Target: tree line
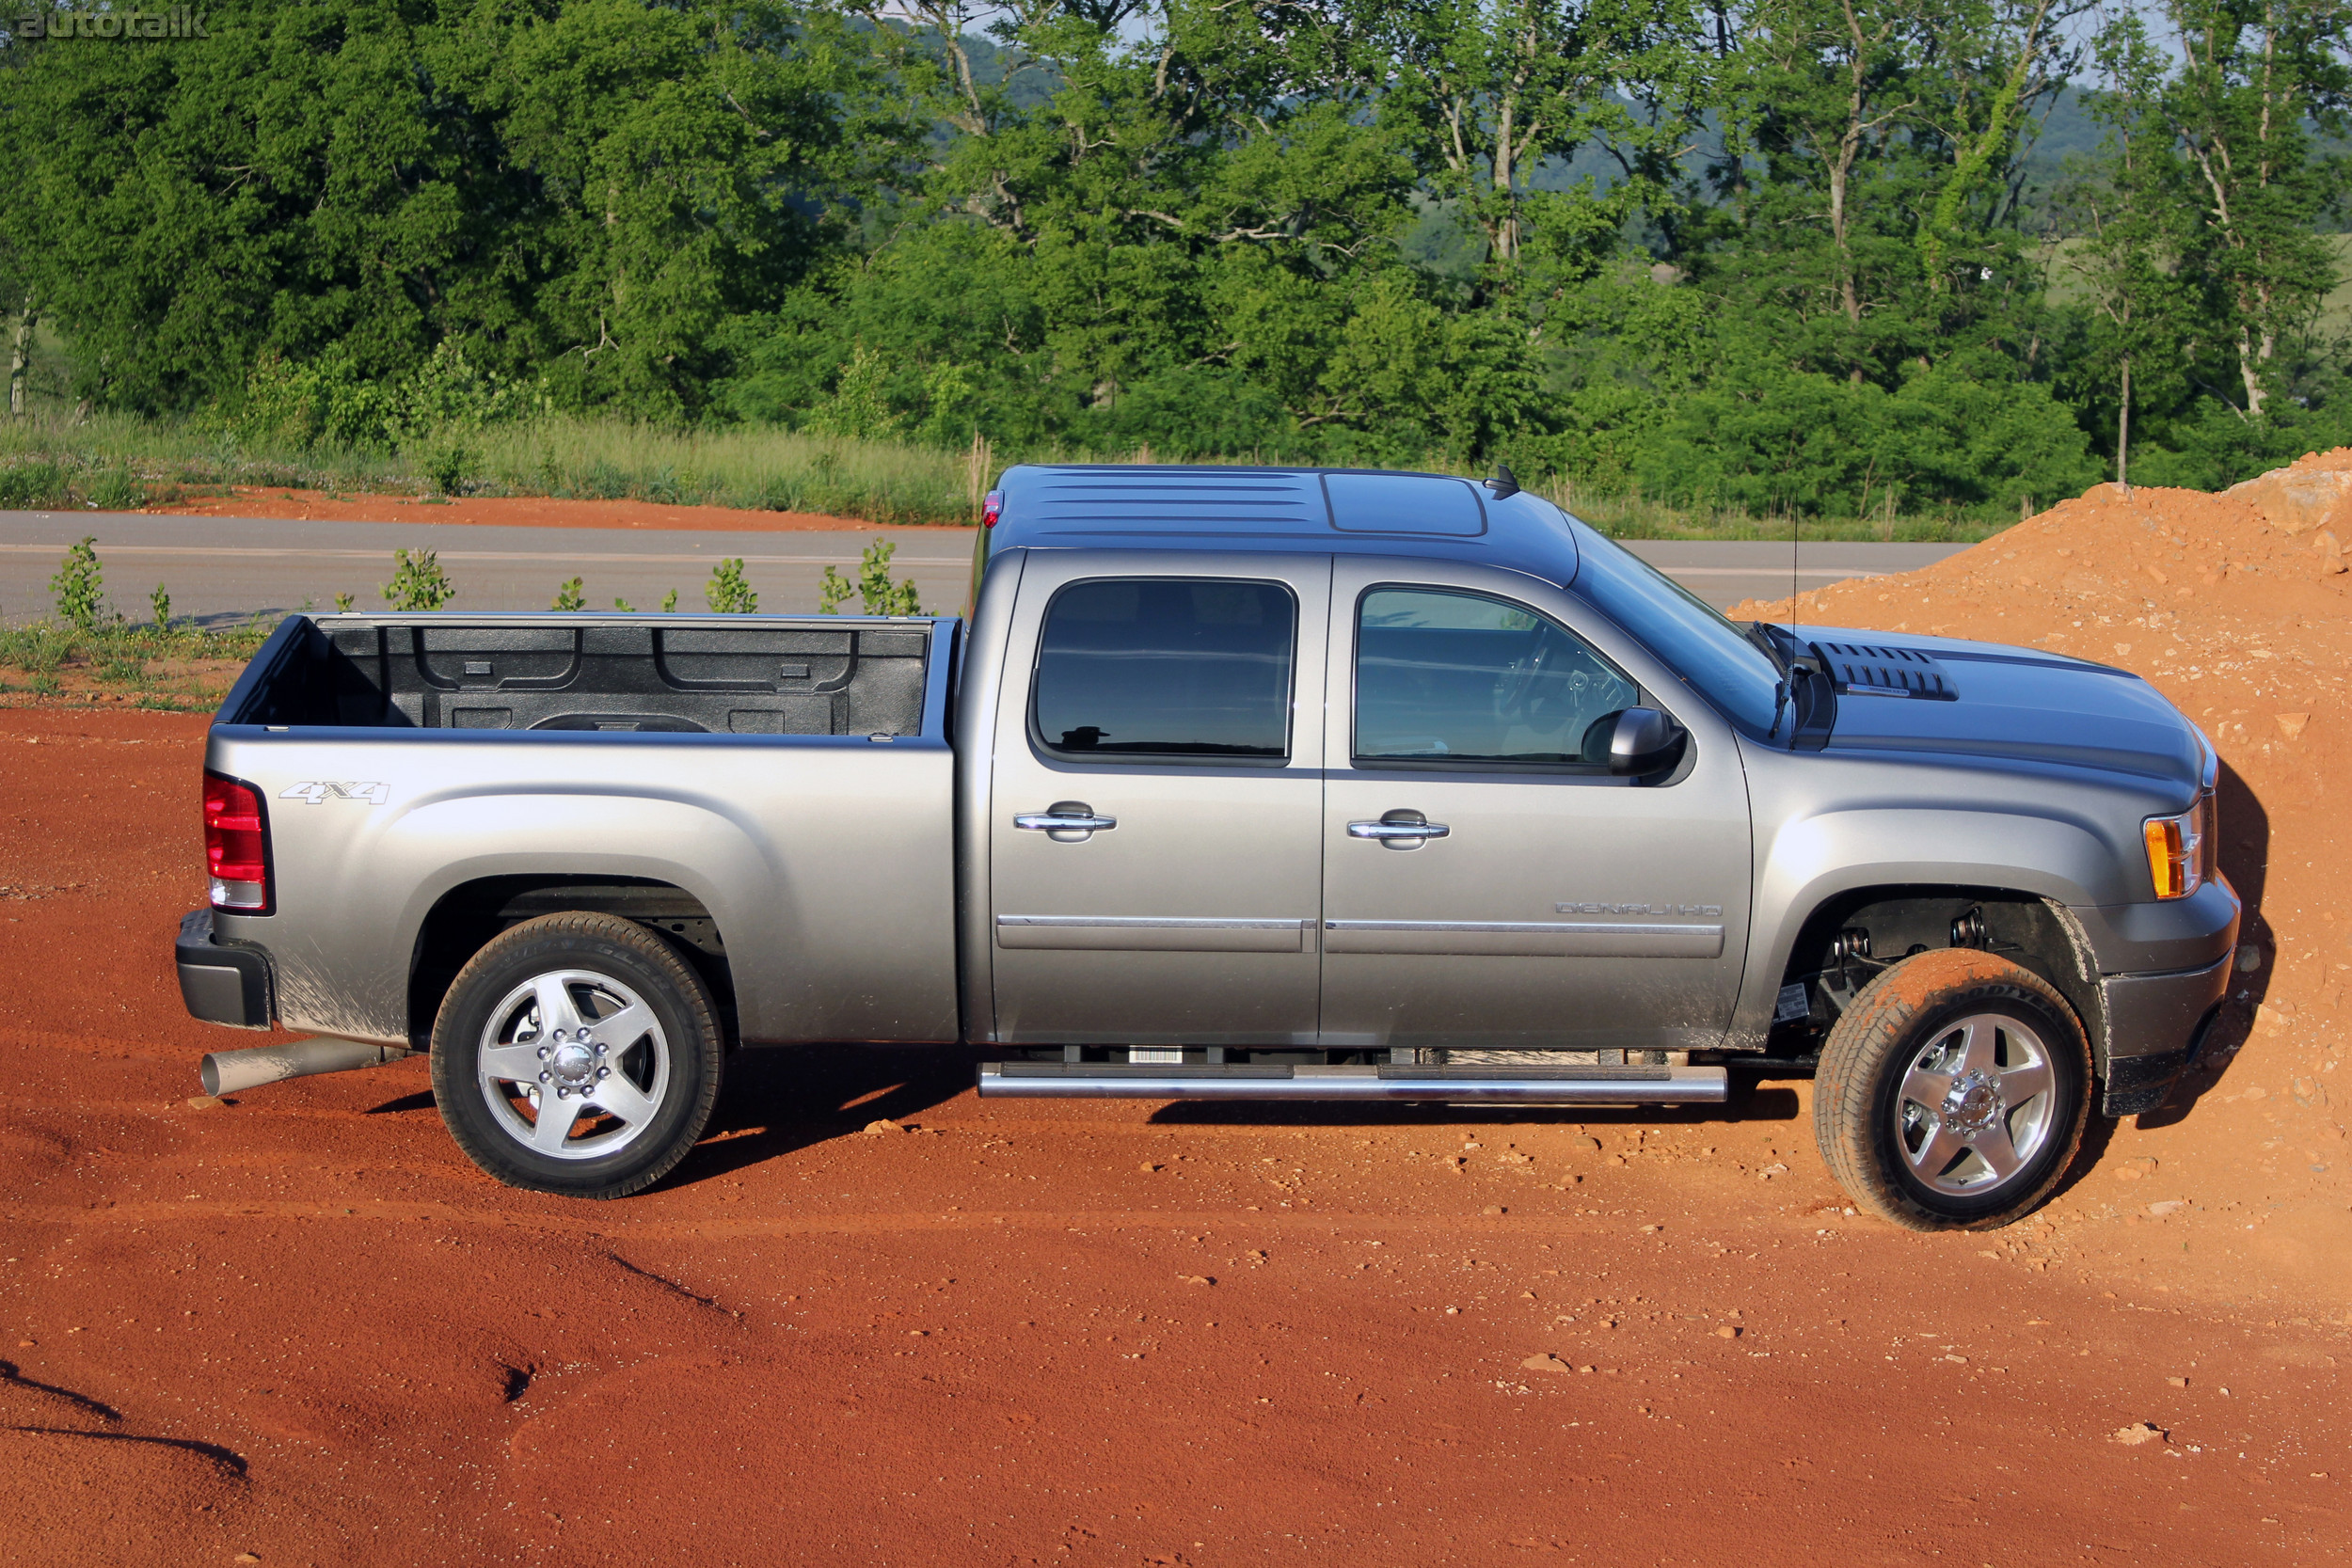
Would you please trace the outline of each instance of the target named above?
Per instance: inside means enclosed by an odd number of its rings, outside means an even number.
[[[1852,516],[1937,508],[1991,517],[2111,478],[2214,487],[2352,435],[2344,329],[2326,315],[2343,218],[2347,6],[2339,0],[236,0],[202,12],[205,37],[100,39],[52,24],[0,49],[0,299],[10,315],[15,404],[44,323],[69,351],[79,400],[309,440],[421,448],[463,423],[599,410],[668,424],[739,422],[952,446],[1363,465],[1494,463],[1673,501]],[[2042,146],[2061,119],[2088,129],[2062,161]]]

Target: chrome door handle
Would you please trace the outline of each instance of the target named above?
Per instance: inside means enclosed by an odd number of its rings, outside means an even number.
[[[1089,841],[1094,832],[1115,829],[1118,824],[1116,817],[1095,814],[1089,805],[1076,801],[1057,801],[1044,813],[1016,814],[1011,820],[1018,830],[1044,832],[1052,841],[1065,843],[1081,843]]]
[[[1411,839],[1416,841],[1449,836],[1450,829],[1446,824],[1424,822],[1358,821],[1347,824],[1347,836],[1359,839],[1388,841]]]

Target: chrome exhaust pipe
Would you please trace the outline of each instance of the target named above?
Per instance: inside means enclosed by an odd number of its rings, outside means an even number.
[[[1582,1067],[1510,1071],[1479,1067],[1358,1067],[983,1063],[978,1069],[978,1094],[985,1098],[1139,1098],[1167,1100],[1406,1101],[1525,1105],[1721,1103],[1729,1097],[1724,1068]]]
[[[342,1039],[310,1038],[285,1045],[276,1045],[205,1054],[200,1064],[200,1076],[205,1094],[218,1096],[288,1079],[375,1067],[399,1060],[414,1053],[405,1049]]]

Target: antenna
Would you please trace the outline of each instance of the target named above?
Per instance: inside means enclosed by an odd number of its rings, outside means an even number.
[[[1791,504],[1789,511],[1791,525],[1791,592],[1788,603],[1787,673],[1781,686],[1791,707],[1791,747],[1795,744],[1798,725],[1803,722],[1797,689],[1798,682],[1805,668],[1801,661],[1798,624],[1800,515]],[[1779,715],[1777,702],[1773,727],[1776,732]]]
[[[1792,660],[1797,638],[1798,602],[1800,577],[1800,515],[1792,505],[1790,509],[1791,524],[1791,593],[1789,604],[1789,632],[1792,647]]]
[[[1506,464],[1498,461],[1494,477],[1485,483],[1498,500],[1506,499],[1520,492],[1520,485]]]

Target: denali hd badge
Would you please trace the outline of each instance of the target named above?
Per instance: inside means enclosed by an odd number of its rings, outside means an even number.
[[[373,805],[384,804],[389,797],[389,785],[380,782],[323,781],[299,783],[281,792],[280,799],[299,799],[313,806],[331,799],[360,801]]]

